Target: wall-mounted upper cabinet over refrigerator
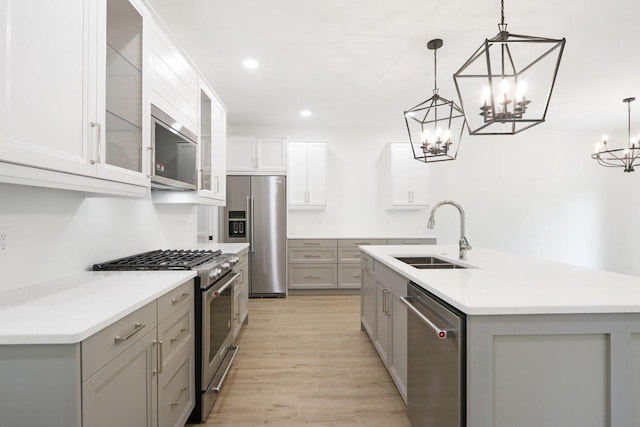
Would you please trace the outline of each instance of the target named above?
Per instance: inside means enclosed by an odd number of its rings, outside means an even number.
[[[228,138],[227,155],[227,169],[228,173],[253,175],[282,175],[286,174],[287,162],[287,137],[243,137],[235,136]]]
[[[220,235],[225,243],[249,243],[249,296],[254,297],[270,296],[277,297],[286,297],[286,178],[282,176],[231,176],[227,177],[227,206],[220,209]]]
[[[288,208],[293,209],[322,209],[326,208],[327,152],[327,143],[323,141],[288,141],[288,166],[287,170],[288,184]]]
[[[0,116],[0,180],[6,182],[125,195],[143,195],[149,190],[147,163],[143,158],[146,152],[143,142],[148,131],[148,115],[143,106],[142,76],[145,68],[143,59],[145,7],[135,0],[120,0],[79,2],[75,1],[53,2],[41,0],[27,2],[7,1],[0,3],[0,20],[7,31],[0,31],[0,61],[6,65],[0,68]]]

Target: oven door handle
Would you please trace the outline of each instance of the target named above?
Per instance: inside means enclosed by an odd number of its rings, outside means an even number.
[[[232,346],[229,350],[229,352],[233,351],[230,361],[220,379],[219,383],[214,387],[210,387],[206,392],[212,392],[215,394],[219,394],[228,374],[237,355],[240,346]]]
[[[210,291],[208,292],[209,296],[212,296],[212,300],[216,298],[230,286],[240,275],[239,273],[233,273],[233,274],[229,280],[219,289],[215,291]]]

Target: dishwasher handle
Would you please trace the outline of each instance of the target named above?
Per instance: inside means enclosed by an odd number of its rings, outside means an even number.
[[[442,329],[437,326],[417,308],[414,305],[410,300],[417,299],[416,297],[407,297],[401,296],[400,298],[401,302],[405,304],[422,322],[428,326],[435,332],[437,337],[440,339],[454,338],[458,335],[455,330],[447,329]]]

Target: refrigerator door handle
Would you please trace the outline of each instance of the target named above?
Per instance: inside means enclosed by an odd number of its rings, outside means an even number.
[[[254,244],[254,200],[255,200],[253,196],[250,197],[251,201],[250,220],[250,229],[251,227],[250,234],[250,241],[251,253],[255,253]]]

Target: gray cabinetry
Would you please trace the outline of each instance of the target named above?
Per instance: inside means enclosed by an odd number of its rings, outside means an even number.
[[[194,406],[195,393],[194,384],[195,369],[194,350],[194,281],[189,281],[82,342],[82,374],[83,426],[103,426],[126,425],[172,427],[182,427]]]
[[[436,238],[394,238],[390,239],[376,238],[358,238],[354,239],[288,239],[288,289],[357,289],[361,287],[362,277],[360,261],[361,254],[358,247],[368,245],[429,245],[436,244]]]
[[[82,384],[82,413],[83,427],[106,427],[130,425],[151,427],[157,425],[157,384],[154,380],[156,365],[155,351],[156,347],[156,328],[146,329],[147,333]],[[101,337],[108,338],[103,333]]]
[[[15,427],[49,426],[54,427],[103,427],[122,426],[149,427],[183,427],[194,406],[194,280],[189,280],[178,287],[91,335],[79,344],[0,345],[0,377],[3,383],[14,386],[0,389],[0,424]]]
[[[238,336],[242,327],[242,325],[248,323],[248,306],[249,284],[248,275],[249,271],[248,266],[248,257],[249,253],[247,248],[238,253],[239,261],[234,268],[234,272],[238,273],[239,275],[235,282],[234,293],[234,307],[233,330],[234,341]]]
[[[289,249],[288,264],[288,285],[289,289],[319,289],[336,288],[337,284],[337,239],[290,239],[288,242]]]
[[[407,389],[407,335],[406,331],[407,319],[406,307],[400,302],[400,297],[406,295],[407,289],[407,280],[403,277],[366,254],[362,253],[362,258],[361,321],[362,329],[366,331],[401,395],[406,403]]]
[[[360,260],[361,256],[359,246],[366,245],[382,245],[386,244],[386,239],[338,239],[338,288],[360,288],[361,278]]]

